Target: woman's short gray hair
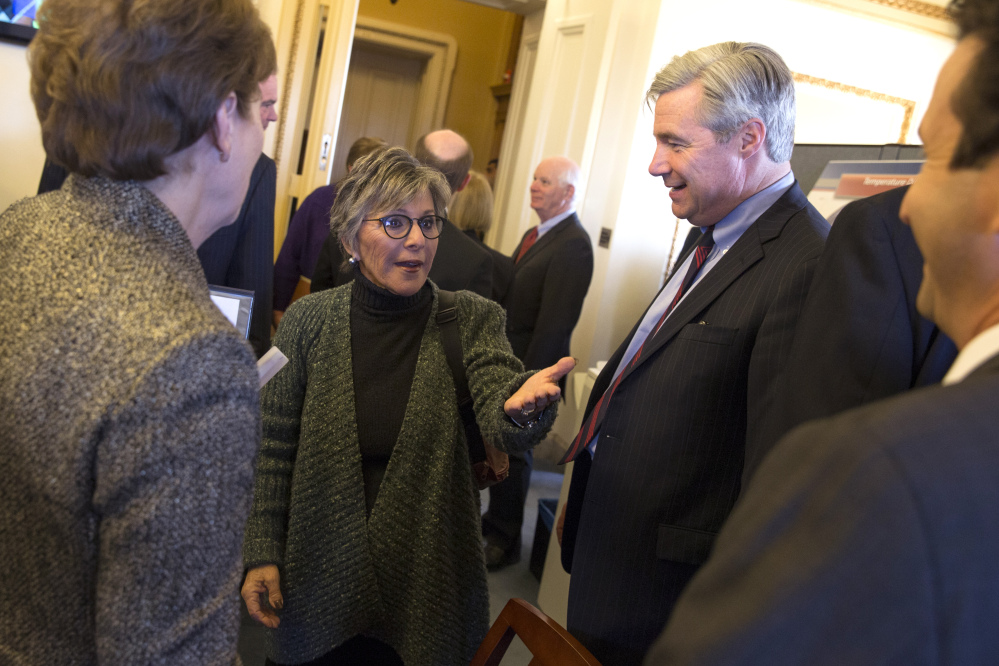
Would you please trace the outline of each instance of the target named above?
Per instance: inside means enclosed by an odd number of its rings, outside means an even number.
[[[445,177],[437,170],[423,165],[402,148],[393,147],[377,150],[358,159],[350,173],[338,185],[335,199],[331,212],[331,232],[350,249],[355,249],[362,222],[377,211],[399,208],[423,193],[429,193],[436,214],[446,218],[448,204],[451,194]]]
[[[661,95],[699,80],[704,90],[699,122],[715,133],[720,143],[727,142],[740,127],[751,118],[761,118],[766,128],[765,146],[768,155],[775,164],[790,160],[793,147],[795,118],[795,99],[793,76],[783,60],[772,48],[756,43],[725,42],[697,49],[675,57],[657,73],[646,95],[647,100],[652,107]]]

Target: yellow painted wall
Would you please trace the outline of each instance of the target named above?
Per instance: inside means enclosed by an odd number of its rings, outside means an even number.
[[[445,115],[445,126],[459,133],[469,141],[474,153],[474,169],[484,170],[490,155],[496,109],[496,102],[489,87],[502,82],[516,17],[514,14],[459,0],[398,0],[394,5],[388,0],[359,0],[358,15],[451,35],[458,43],[457,61]]]
[[[4,117],[0,130],[0,212],[19,199],[36,194],[46,154],[42,146],[40,128],[29,91],[30,75],[26,59],[26,49],[24,45],[0,41],[0,72],[4,73],[0,89],[2,93]]]

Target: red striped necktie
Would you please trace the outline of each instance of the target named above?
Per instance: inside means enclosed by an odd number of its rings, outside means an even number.
[[[538,236],[538,227],[536,226],[525,236],[520,249],[515,259],[515,263],[519,262],[526,253],[533,245],[536,241]]]
[[[623,376],[639,362],[645,345],[657,334],[668,316],[693,282],[714,245],[712,225],[705,230],[694,249],[692,260],[676,294],[656,324],[636,352],[626,368],[621,371],[612,385],[600,398],[559,464],[564,464],[575,459],[580,452],[599,430],[611,399]]]

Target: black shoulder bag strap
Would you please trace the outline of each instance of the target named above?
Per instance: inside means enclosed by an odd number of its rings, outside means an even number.
[[[472,465],[487,460],[482,435],[474,414],[472,398],[469,389],[463,361],[463,354],[458,326],[455,292],[438,289],[438,308],[436,320],[440,330],[444,349],[454,380],[459,412],[463,422]]]

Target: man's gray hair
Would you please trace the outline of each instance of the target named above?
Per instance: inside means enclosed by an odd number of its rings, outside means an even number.
[[[424,193],[429,193],[436,214],[445,218],[451,193],[445,178],[437,169],[423,165],[402,148],[392,147],[377,150],[358,159],[349,174],[338,184],[336,196],[331,212],[331,232],[350,248],[355,249],[362,222],[377,212],[399,208]]]
[[[720,143],[727,142],[740,127],[751,118],[760,118],[766,129],[765,145],[768,157],[777,164],[790,160],[793,148],[795,117],[795,98],[792,74],[779,54],[767,46],[756,43],[725,42],[697,49],[675,57],[657,73],[646,95],[648,103],[653,106],[662,94],[676,90],[696,81],[701,83],[704,93],[698,121],[714,132]]]

